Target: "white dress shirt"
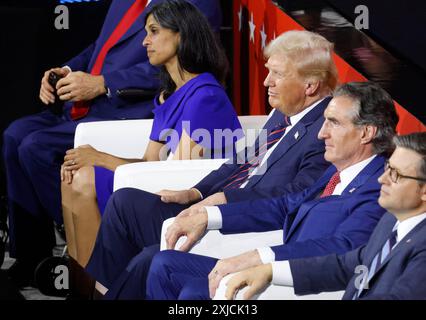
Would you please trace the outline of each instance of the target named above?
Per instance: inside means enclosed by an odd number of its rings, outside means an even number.
[[[273,274],[271,283],[275,285],[289,286],[293,286],[293,279],[289,262],[287,260],[283,261],[272,262],[272,270]],[[425,213],[412,217],[401,222],[397,221],[393,229],[397,228],[397,241],[394,247],[413,229],[426,218],[426,211]]]

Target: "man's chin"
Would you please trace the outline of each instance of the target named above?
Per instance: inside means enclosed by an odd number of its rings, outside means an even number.
[[[386,201],[385,199],[386,195],[381,194],[378,199],[378,202],[381,207],[386,209]]]

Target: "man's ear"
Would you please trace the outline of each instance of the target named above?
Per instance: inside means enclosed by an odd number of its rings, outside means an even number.
[[[362,132],[361,143],[363,144],[367,144],[371,142],[373,140],[377,133],[377,127],[369,125],[366,125],[363,130]]]
[[[320,88],[320,83],[319,81],[311,80],[307,80],[305,87],[306,85],[305,94],[308,96],[312,96],[318,93],[318,92]]]
[[[425,182],[421,188],[421,200],[424,202],[426,202],[426,184]]]

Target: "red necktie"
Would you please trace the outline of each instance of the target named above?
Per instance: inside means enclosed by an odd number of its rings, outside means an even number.
[[[320,198],[327,197],[333,194],[333,192],[335,188],[340,182],[340,173],[341,172],[337,171],[336,172],[331,178],[325,188]]]
[[[106,56],[109,51],[120,39],[129,29],[144,10],[147,4],[147,0],[136,0],[132,6],[130,7],[112,33],[99,52],[94,64],[89,74],[96,75],[100,75]],[[90,106],[89,101],[82,101],[74,103],[74,104],[71,110],[71,118],[74,120],[80,119],[86,116],[89,111]]]

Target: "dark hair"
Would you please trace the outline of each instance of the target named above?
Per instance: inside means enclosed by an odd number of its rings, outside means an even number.
[[[421,156],[423,160],[418,168],[419,172],[420,178],[426,178],[426,132],[417,132],[419,133],[414,133],[406,135],[395,136],[393,140],[397,147],[405,148],[416,152]]]
[[[217,80],[223,84],[228,70],[228,63],[225,55],[215,35],[212,30],[206,17],[192,4],[184,0],[168,0],[154,6],[146,15],[145,24],[148,16],[152,14],[154,18],[162,27],[173,31],[180,34],[180,41],[177,53],[180,71],[184,70],[188,72],[198,74],[208,72],[214,75]],[[160,78],[165,99],[169,97],[176,89],[176,85],[171,78],[165,67],[163,65],[160,69]]]
[[[377,127],[377,132],[372,141],[374,152],[378,154],[390,155],[394,149],[393,138],[396,133],[396,127],[399,119],[392,99],[390,95],[378,85],[372,82],[350,82],[342,85],[337,88],[334,93],[334,97],[341,96],[348,96],[357,102],[358,106],[357,114],[354,116],[353,123],[356,125],[371,125]]]

